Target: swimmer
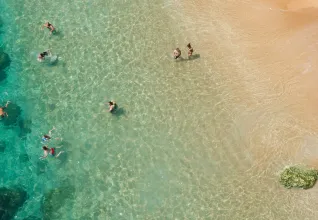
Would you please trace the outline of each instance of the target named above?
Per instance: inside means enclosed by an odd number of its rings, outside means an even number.
[[[174,58],[177,59],[181,56],[181,50],[178,48],[176,48],[173,53],[174,54]]]
[[[187,44],[188,50],[188,57],[192,56],[192,55],[194,51],[190,43]]]
[[[48,50],[46,51],[45,51],[39,54],[38,57],[38,61],[41,62],[45,59],[45,56],[47,56],[51,54],[49,50]]]
[[[7,118],[8,114],[3,110],[5,110],[10,102],[11,101],[7,101],[6,105],[2,107],[0,107],[0,117],[3,118],[6,116]]]
[[[48,28],[50,30],[50,34],[54,33],[52,32],[55,31],[55,29],[53,25],[51,23],[47,22],[42,26],[42,31],[44,27]]]
[[[50,148],[47,146],[43,146],[42,148],[44,152],[43,151],[43,156],[39,158],[41,159],[45,159],[48,155],[52,155],[51,156],[56,158],[60,156],[60,154],[61,154],[65,151],[61,151],[56,155],[54,154],[56,154],[55,150],[56,148],[60,148],[63,146],[61,146],[54,148]]]
[[[42,136],[42,141],[45,141],[43,142],[48,141],[51,139],[51,132],[56,129],[55,128],[53,125],[53,127],[48,133],[48,135],[46,134]]]
[[[108,102],[109,106],[109,112],[111,112],[112,113],[115,109],[117,106],[117,105],[114,101],[110,101]]]

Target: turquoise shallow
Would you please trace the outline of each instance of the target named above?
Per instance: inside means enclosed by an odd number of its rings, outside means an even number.
[[[4,24],[0,36],[2,49],[11,56],[11,65],[6,71],[9,77],[0,83],[0,100],[2,105],[8,100],[20,106],[22,111],[16,126],[6,126],[0,122],[0,140],[6,142],[6,149],[0,155],[0,185],[8,187],[19,186],[27,191],[29,198],[16,214],[18,220],[31,216],[46,219],[244,219],[297,219],[304,214],[300,208],[291,218],[289,211],[299,197],[297,192],[285,192],[276,180],[276,172],[284,165],[283,158],[271,157],[280,154],[269,149],[264,150],[266,157],[259,161],[255,159],[251,144],[246,140],[249,112],[244,112],[247,105],[241,103],[235,79],[221,61],[223,55],[211,62],[195,48],[195,42],[201,38],[190,31],[187,17],[173,0],[138,0],[133,3],[121,0],[43,1],[16,1],[0,1],[1,18]],[[62,146],[56,151],[65,151],[59,158],[38,159],[42,154],[41,136],[49,131],[54,126],[52,141],[44,143],[52,147]],[[39,63],[36,59],[38,53],[48,49],[59,58],[53,65],[47,62]],[[41,25],[48,20],[57,28],[57,33],[50,35],[47,29],[41,30]],[[182,49],[184,59],[174,61],[171,54],[176,45]],[[190,41],[196,50],[193,60],[187,60],[186,45]],[[107,103],[114,99],[119,105],[114,115],[107,112]],[[274,198],[281,202],[281,206],[273,205]],[[318,214],[313,210],[308,214],[309,218]],[[305,197],[304,204],[310,203]]]

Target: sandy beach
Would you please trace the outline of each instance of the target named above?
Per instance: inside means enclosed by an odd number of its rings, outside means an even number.
[[[318,17],[317,10],[318,1],[245,1],[241,3],[231,2],[226,3],[220,8],[220,4],[202,0],[198,3],[189,2],[184,4],[184,14],[192,16],[193,24],[194,32],[198,32],[201,36],[196,43],[199,48],[204,48],[205,55],[213,60],[220,47],[223,51],[225,60],[234,65],[234,69],[242,80],[255,80],[246,90],[251,92],[256,102],[265,98],[272,92],[271,96],[276,96],[279,102],[289,107],[295,114],[299,114],[310,123],[318,112],[317,79],[318,79],[316,59],[318,55]],[[216,14],[222,14],[222,20],[215,20]],[[265,83],[258,84],[265,81],[267,85],[266,91],[261,91]],[[229,50],[224,52],[225,47]],[[261,97],[255,94],[262,94]],[[250,74],[245,73],[250,70]]]
[[[302,163],[318,168],[317,160],[318,156],[315,146],[317,147],[318,120],[318,97],[317,93],[318,85],[318,68],[316,60],[318,56],[318,45],[317,41],[318,33],[318,1],[245,1],[241,2],[231,1],[226,2],[210,1],[185,1],[183,5],[183,15],[191,17],[187,19],[191,33],[197,33],[196,43],[192,43],[209,61],[219,67],[232,68],[222,72],[224,78],[230,81],[229,85],[235,93],[235,100],[238,105],[243,105],[245,114],[238,113],[235,120],[240,122],[238,126],[241,133],[248,143],[243,148],[253,155],[253,163],[259,172],[279,172],[283,165]],[[290,203],[300,205],[298,198],[307,198],[308,194],[304,193],[290,198]],[[271,207],[271,198],[264,195],[262,207]],[[314,213],[314,207],[308,199],[307,204]],[[281,203],[289,196],[276,198]],[[317,195],[317,190],[313,189],[314,194]],[[255,205],[252,209],[260,209]]]

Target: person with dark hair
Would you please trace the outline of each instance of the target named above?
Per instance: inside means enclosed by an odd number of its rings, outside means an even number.
[[[181,55],[181,50],[178,48],[176,48],[173,53],[174,55],[174,59],[178,59]]]
[[[6,106],[1,107],[0,105],[0,117],[3,118],[6,116],[7,118],[8,114],[3,110],[5,110],[10,102],[11,101],[6,101],[8,102],[4,105]]]
[[[194,51],[194,50],[191,45],[190,43],[187,44],[188,50],[188,57],[192,56],[192,55]]]
[[[51,138],[52,131],[56,129],[55,128],[53,125],[53,127],[50,131],[49,129],[49,134],[46,134],[42,136],[42,141],[49,141]]]
[[[45,27],[49,29],[50,30],[50,34],[54,33],[52,32],[55,31],[55,29],[53,25],[51,23],[47,22],[42,26],[42,29]]]
[[[52,155],[51,156],[56,158],[60,156],[60,154],[61,154],[65,151],[61,151],[56,155],[55,149],[57,148],[61,148],[62,146],[54,148],[50,148],[47,146],[43,146],[42,148],[44,152],[42,157],[39,158],[41,159],[45,159],[48,155]]]
[[[45,56],[49,56],[50,55],[50,51],[48,50],[46,51],[45,51],[39,54],[38,57],[38,61],[41,62],[45,59]]]
[[[45,142],[50,140],[52,135],[52,131],[56,129],[53,125],[53,128],[50,130],[49,130],[48,134],[44,134],[42,137],[42,141]],[[62,138],[55,138],[56,140],[60,140]]]
[[[117,108],[117,105],[115,101],[110,101],[108,102],[109,108],[109,112],[113,113],[116,108]]]

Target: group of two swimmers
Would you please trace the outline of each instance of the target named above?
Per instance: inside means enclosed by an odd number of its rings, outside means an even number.
[[[43,156],[40,157],[40,159],[44,159],[49,155],[56,158],[60,156],[64,151],[60,151],[56,156],[56,150],[57,148],[61,148],[62,146],[57,147],[53,148],[49,148],[48,145],[46,145],[42,147],[43,151]],[[51,140],[51,136],[52,136],[51,134],[54,129],[55,131],[55,127],[53,127],[48,133],[48,134],[43,135],[42,138],[42,142],[47,142]],[[59,138],[54,138],[57,140],[59,140]]]
[[[45,57],[51,55],[50,51],[48,50],[46,51],[45,51],[39,54],[38,57],[38,61],[41,62],[45,60]],[[42,26],[42,30],[45,27],[49,29],[50,30],[50,34],[54,33],[56,30],[55,28],[51,23],[47,22]]]
[[[187,44],[188,52],[188,57],[189,59],[192,55],[194,51],[194,50],[191,45],[190,43]],[[173,53],[175,59],[178,59],[181,55],[181,50],[178,48],[176,48]]]

